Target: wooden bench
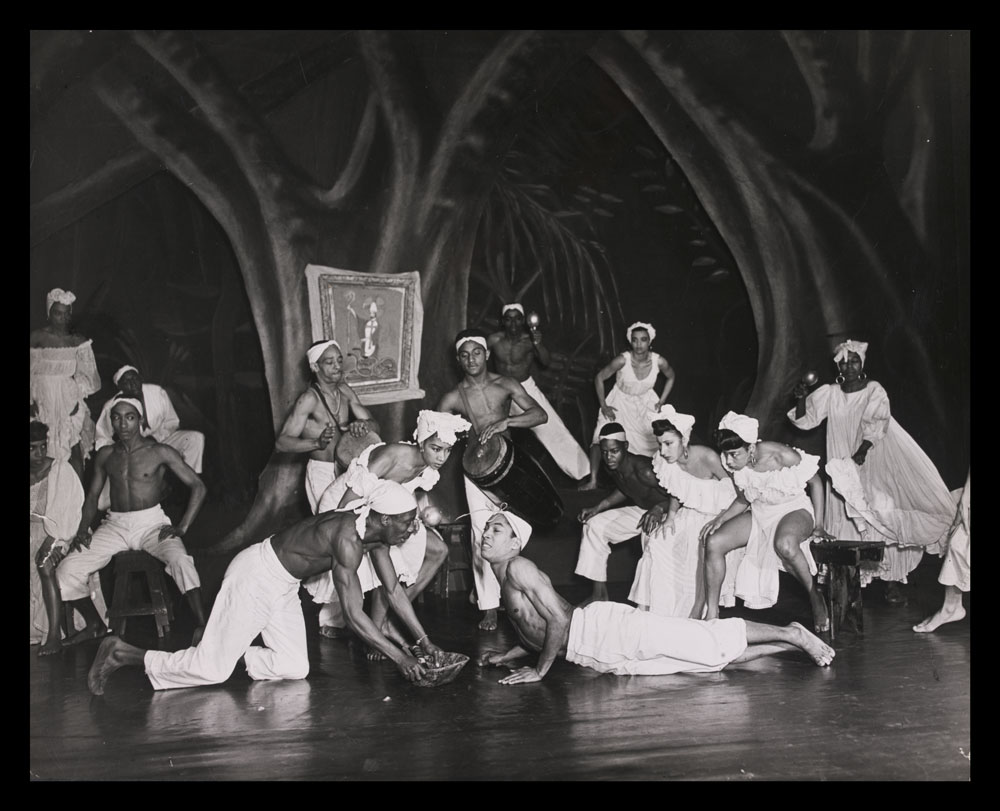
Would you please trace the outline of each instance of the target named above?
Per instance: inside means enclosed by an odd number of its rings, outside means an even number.
[[[860,580],[859,566],[863,562],[881,562],[884,552],[885,543],[848,540],[814,541],[810,544],[812,555],[818,566],[827,566],[828,572],[823,587],[830,616],[830,636],[832,641],[841,629],[852,629],[859,634],[863,633],[862,590]]]

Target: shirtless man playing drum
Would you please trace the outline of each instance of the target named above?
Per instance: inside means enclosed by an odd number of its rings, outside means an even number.
[[[332,339],[312,343],[306,354],[314,379],[310,386],[300,394],[285,421],[275,443],[275,451],[309,455],[305,477],[306,492],[312,512],[316,513],[323,492],[334,482],[338,474],[337,449],[345,435],[358,440],[379,429],[370,412],[362,405],[358,396],[344,380],[343,356],[339,344]],[[352,414],[355,420],[347,422]]]
[[[480,444],[484,445],[497,434],[509,435],[509,428],[531,428],[546,422],[547,414],[516,379],[488,371],[487,364],[490,355],[485,332],[469,328],[457,334],[455,344],[458,361],[463,372],[463,380],[441,399],[436,411],[461,414],[472,423]],[[492,631],[497,628],[497,611],[500,601],[499,583],[481,553],[482,531],[497,499],[480,488],[466,475],[464,479],[472,529],[473,573],[478,606],[484,613],[479,625],[481,630]],[[511,403],[516,403],[523,413],[511,414]],[[470,436],[470,443],[477,441]]]

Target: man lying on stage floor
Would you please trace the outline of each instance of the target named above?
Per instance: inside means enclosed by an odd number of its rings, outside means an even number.
[[[508,511],[499,511],[488,519],[482,541],[482,555],[489,561],[501,586],[503,603],[521,641],[507,652],[488,652],[480,656],[478,665],[505,665],[534,651],[540,654],[536,666],[522,666],[498,681],[502,684],[517,684],[541,681],[558,656],[600,672],[621,675],[656,675],[686,672],[717,672],[730,665],[794,649],[805,651],[818,666],[828,666],[836,655],[833,649],[797,622],[782,628],[736,618],[704,620],[660,616],[617,602],[593,602],[583,608],[574,608],[556,592],[549,578],[530,560],[520,556],[520,549],[530,536],[531,528],[524,520]]]
[[[174,653],[140,648],[111,635],[102,642],[87,678],[91,693],[102,696],[108,676],[123,665],[142,665],[155,690],[222,683],[229,678],[241,657],[252,680],[304,679],[309,671],[305,624],[299,596],[300,581],[332,567],[334,582],[349,626],[367,645],[384,653],[411,683],[423,677],[426,672],[416,658],[386,638],[363,611],[363,597],[357,570],[367,551],[386,590],[389,603],[425,653],[436,663],[443,651],[429,640],[394,573],[388,549],[405,541],[416,529],[416,501],[412,494],[397,482],[381,481],[366,499],[356,501],[342,510],[324,512],[305,519],[240,552],[228,566],[200,644]],[[259,633],[265,646],[251,645]]]

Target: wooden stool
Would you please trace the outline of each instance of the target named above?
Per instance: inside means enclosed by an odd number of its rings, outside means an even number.
[[[430,586],[431,592],[437,596],[447,599],[451,590],[468,591],[471,586],[472,569],[471,564],[471,524],[457,522],[455,523],[439,524],[435,528],[447,545],[449,552],[447,559],[438,571]]]
[[[843,627],[851,626],[859,634],[863,633],[862,592],[860,581],[859,565],[864,561],[878,562],[882,560],[885,544],[881,542],[871,542],[849,540],[813,541],[810,545],[813,557],[818,565],[825,565],[829,568],[825,585],[825,595],[830,615],[830,640],[836,639],[836,633]]]
[[[168,593],[163,564],[145,551],[131,551],[119,552],[114,556],[115,578],[113,602],[108,614],[114,634],[121,636],[125,633],[127,618],[135,616],[154,616],[158,637],[162,639],[165,634],[169,634],[173,613]],[[148,594],[148,602],[145,598],[143,590]]]

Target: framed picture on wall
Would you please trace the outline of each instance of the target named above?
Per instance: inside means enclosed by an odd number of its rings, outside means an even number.
[[[357,393],[363,405],[371,405],[424,397],[425,393],[419,386],[418,377],[423,314],[418,273],[378,274],[356,272],[309,264],[305,271],[308,285],[313,341],[336,339],[344,355],[345,380]]]

